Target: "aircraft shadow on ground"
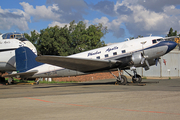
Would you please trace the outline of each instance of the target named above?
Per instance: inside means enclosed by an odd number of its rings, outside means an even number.
[[[100,83],[96,82],[94,83],[67,83],[53,84],[55,85],[52,84],[40,86],[36,86],[33,88],[47,88],[58,87],[62,87],[75,86],[81,86],[94,85],[115,85],[115,82],[106,82],[102,83],[104,82],[98,82]]]
[[[115,85],[115,82],[103,82],[105,83],[101,82],[96,82],[92,83],[67,83],[53,84],[55,85],[51,84],[40,86],[35,86],[34,89],[42,88],[46,88],[61,87],[66,87],[77,86],[81,86],[96,85]],[[156,84],[160,82],[158,81],[154,81],[152,82],[148,82],[134,83],[128,82],[127,85],[121,85],[119,86],[123,86],[134,85],[135,86],[139,84]]]

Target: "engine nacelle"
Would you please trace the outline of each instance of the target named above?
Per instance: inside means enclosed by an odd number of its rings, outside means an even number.
[[[137,53],[133,53],[132,56],[132,60],[135,66],[136,65],[141,64],[141,62],[143,58],[142,53],[140,52],[135,52]]]

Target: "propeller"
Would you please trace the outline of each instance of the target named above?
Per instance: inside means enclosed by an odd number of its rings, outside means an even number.
[[[159,61],[159,63],[160,63],[159,59],[162,59],[160,58],[155,58],[156,65],[155,63],[156,67]]]
[[[147,41],[143,42],[141,42],[143,51],[141,54],[142,57],[141,64],[145,64],[144,63],[146,64],[145,70],[149,70],[150,65],[149,64],[149,63],[146,58],[147,58],[149,57],[145,55],[144,48],[143,46]]]

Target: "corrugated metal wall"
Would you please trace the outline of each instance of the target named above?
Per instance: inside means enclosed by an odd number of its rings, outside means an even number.
[[[142,76],[151,77],[180,77],[180,51],[179,51],[176,49],[167,54],[161,57],[162,58],[158,61],[160,61],[156,67],[156,65],[149,67],[151,68],[147,71],[146,71],[142,68],[137,68],[137,73]],[[127,71],[133,75],[133,72],[129,70]],[[128,75],[125,72],[123,73],[126,75]]]

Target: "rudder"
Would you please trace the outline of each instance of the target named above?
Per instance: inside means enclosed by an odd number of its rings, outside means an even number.
[[[32,50],[31,50],[27,47],[21,47],[15,50],[16,60],[16,70],[19,72],[24,72],[33,68],[44,64],[44,63],[37,62],[35,59],[37,56],[38,55],[34,54]]]

